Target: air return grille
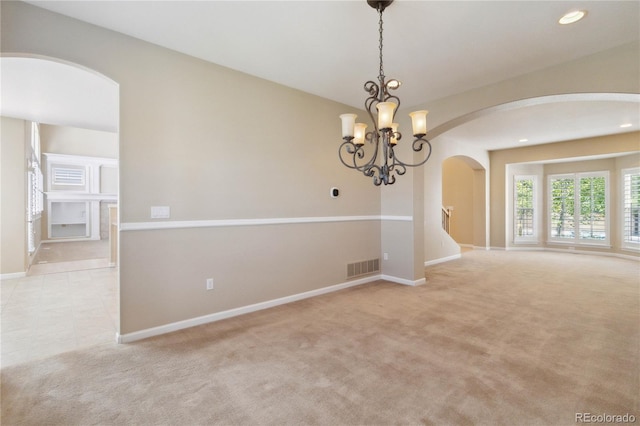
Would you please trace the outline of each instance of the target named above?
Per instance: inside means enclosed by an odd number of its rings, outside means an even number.
[[[380,259],[371,259],[373,260],[368,260],[347,264],[347,278],[350,278],[369,274],[375,272],[379,272]]]

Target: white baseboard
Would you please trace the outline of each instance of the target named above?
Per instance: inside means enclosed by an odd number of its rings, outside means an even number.
[[[428,261],[425,261],[424,264],[425,267],[454,260],[461,258],[462,254],[456,254],[454,255],[445,257]]]
[[[192,327],[222,320],[297,301],[333,292],[379,280],[385,280],[396,283],[413,286],[421,285],[427,283],[425,278],[413,281],[397,277],[379,274],[366,277],[331,286],[263,302],[211,314],[147,329],[125,334],[116,333],[116,343],[128,343]]]
[[[375,281],[381,279],[382,275],[374,275],[332,286],[267,301],[228,310],[194,318],[147,329],[125,334],[116,333],[116,339],[117,343],[128,343],[147,338],[213,322],[234,317],[285,304],[328,293],[337,291]]]
[[[426,279],[424,278],[417,280],[410,280],[392,276],[385,275],[381,275],[380,278],[381,279],[392,282],[405,285],[414,286],[422,285],[426,283]]]
[[[0,274],[0,280],[4,280],[13,279],[22,278],[26,276],[26,272],[15,272],[17,273],[12,273]]]
[[[502,250],[509,251],[544,251],[549,250],[543,247],[535,247],[533,246],[529,247],[523,246],[519,247],[515,246],[510,246],[505,248]]]

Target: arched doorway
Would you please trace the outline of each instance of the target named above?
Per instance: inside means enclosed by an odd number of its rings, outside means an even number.
[[[119,271],[116,264],[99,264],[93,267],[85,263],[69,270],[53,267],[43,275],[28,275],[29,269],[43,243],[57,236],[59,247],[72,240],[98,241],[107,235],[109,226],[115,221],[115,237],[117,237],[117,216],[109,218],[109,210],[103,213],[103,204],[118,205],[119,86],[113,80],[81,66],[52,58],[13,55],[0,57],[2,69],[2,98],[0,114],[4,123],[14,130],[8,138],[2,137],[3,149],[10,146],[14,152],[24,152],[14,178],[9,183],[3,179],[1,195],[4,212],[7,205],[20,211],[13,222],[2,221],[2,228],[14,228],[16,232],[2,233],[2,247],[12,246],[16,262],[2,269],[3,287],[3,366],[102,342],[113,342],[118,329],[119,291]],[[53,220],[52,203],[81,207],[78,214],[81,224],[71,221],[58,223]],[[47,153],[59,163],[69,163],[67,175],[63,166],[55,170],[51,163],[47,166]],[[80,227],[86,232],[68,239],[64,232]],[[52,185],[56,170],[60,171],[60,186]],[[11,204],[4,201],[12,194],[23,194],[13,198]],[[102,232],[100,224],[106,220],[107,232]],[[114,251],[117,255],[117,239],[113,238]],[[109,149],[99,145],[109,140]],[[77,163],[90,158],[93,163]],[[61,233],[51,233],[52,225]],[[43,143],[42,137],[51,139]],[[112,254],[108,244],[108,257]],[[96,152],[90,147],[100,147]],[[26,218],[24,210],[30,211]],[[76,184],[65,188],[65,184]]]

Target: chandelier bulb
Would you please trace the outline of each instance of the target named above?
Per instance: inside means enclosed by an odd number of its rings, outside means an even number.
[[[417,137],[421,137],[425,136],[427,132],[426,119],[428,112],[427,110],[422,110],[418,111],[414,111],[409,114],[412,120],[413,135]]]
[[[395,110],[397,108],[397,104],[392,102],[380,102],[375,105],[378,110],[378,129],[390,129],[393,121]]]
[[[343,138],[350,137],[354,137],[354,130],[355,120],[358,116],[355,114],[342,114],[339,116],[342,121],[342,134]]]
[[[387,88],[390,89],[394,90],[400,87],[402,83],[399,81],[395,79],[393,79],[386,83]]]
[[[355,123],[354,134],[354,138],[353,143],[356,145],[363,145],[364,143],[366,133],[366,129],[367,125],[363,123]]]
[[[398,129],[399,125],[398,123],[392,123],[391,128],[390,138],[390,142],[389,143],[394,146],[397,144],[397,141],[399,137]]]

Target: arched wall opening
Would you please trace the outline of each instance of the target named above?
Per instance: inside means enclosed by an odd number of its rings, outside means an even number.
[[[427,135],[434,144],[436,156],[444,161],[450,157],[466,156],[480,163],[485,168],[485,229],[484,244],[473,243],[485,247],[505,247],[509,228],[507,179],[506,168],[509,164],[558,162],[565,159],[610,156],[637,150],[624,143],[625,136],[612,134],[621,132],[617,125],[613,130],[601,128],[593,117],[601,118],[606,111],[611,115],[631,111],[633,117],[640,101],[640,95],[633,93],[569,93],[520,99],[479,109],[449,120],[434,127]],[[432,214],[440,220],[440,211],[430,210],[430,199],[425,199],[425,255],[429,261],[430,252],[435,254],[436,258],[447,259],[452,255],[451,247],[447,252],[446,242],[440,242],[441,248],[429,242],[429,235],[435,235],[435,226],[429,227],[427,215]],[[488,148],[484,146],[486,141],[494,142],[511,132],[511,141],[519,142],[512,129],[541,129],[540,138],[532,138],[532,143]],[[579,126],[571,116],[563,117],[554,127],[548,118],[551,111],[561,111],[579,103],[581,113]],[[429,186],[429,180],[438,179],[443,185],[442,194],[434,192],[431,201],[442,199],[444,206],[448,203],[443,175],[437,176],[427,170],[424,174],[429,176],[425,181],[425,188]],[[572,125],[582,132],[574,139],[563,139],[565,134],[553,134],[558,123],[567,124],[559,127],[565,130]],[[619,144],[589,143],[595,137],[615,137]],[[532,112],[544,110],[544,115]],[[527,122],[518,123],[516,117]],[[630,118],[636,124],[637,118]],[[480,242],[479,235],[474,235]]]
[[[3,258],[1,274],[3,278],[19,278],[28,275],[48,274],[57,272],[94,275],[100,270],[109,271],[102,278],[110,277],[109,289],[113,289],[115,293],[97,295],[85,303],[110,301],[109,307],[104,304],[104,319],[110,319],[115,327],[89,328],[76,325],[76,332],[83,336],[76,341],[78,345],[91,341],[113,341],[114,332],[119,326],[118,312],[119,308],[119,270],[118,266],[119,240],[118,222],[120,170],[118,166],[119,150],[119,84],[105,75],[77,64],[45,56],[4,52],[0,58],[2,85],[0,112],[3,124],[15,130],[8,135],[3,128],[2,151],[26,151],[29,158],[22,157],[14,180],[6,180],[3,172],[1,198],[3,207],[1,240],[3,253],[17,253],[14,264],[10,265]],[[65,210],[58,208],[63,204],[73,204],[84,215],[80,234],[71,236],[51,233],[52,226],[58,226],[61,232],[72,227],[67,223],[55,224],[52,215],[54,202],[58,213]],[[82,186],[73,187],[76,191],[64,191],[62,187],[54,187],[52,178],[55,161],[72,165],[73,170],[82,170]],[[42,178],[42,193],[41,210],[35,212],[32,218],[25,218],[24,214],[33,185],[30,176],[40,171]],[[37,253],[53,252],[64,253],[78,260],[60,259],[43,262]],[[35,132],[39,133],[40,151],[34,152],[30,136]],[[74,294],[56,294],[52,296],[72,302]],[[18,214],[5,214],[9,208],[19,210]],[[59,291],[70,291],[72,286],[67,286]],[[3,232],[8,229],[18,229],[18,232]],[[93,261],[92,257],[101,257],[100,261]],[[95,319],[100,312],[93,311]]]

